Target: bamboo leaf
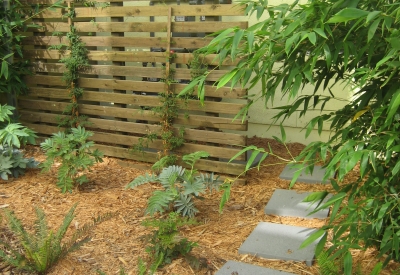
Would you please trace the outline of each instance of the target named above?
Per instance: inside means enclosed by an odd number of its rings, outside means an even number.
[[[325,230],[321,229],[319,229],[313,233],[300,245],[300,249],[304,248],[313,243],[320,238],[325,234]]]

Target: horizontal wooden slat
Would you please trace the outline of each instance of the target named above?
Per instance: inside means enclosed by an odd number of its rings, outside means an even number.
[[[136,105],[139,106],[145,106],[154,107],[161,106],[160,98],[155,96],[138,95],[102,92],[96,92],[86,91],[80,99],[85,101],[108,102]],[[188,100],[185,102],[178,100],[179,107],[183,110],[200,111],[225,114],[237,114],[240,110],[246,106],[246,104],[229,103],[208,101],[202,107],[198,100]],[[66,99],[70,99],[69,92],[65,89],[56,89],[54,92],[52,89],[42,88],[31,88],[30,96],[44,97]],[[119,85],[120,80],[107,80],[107,83],[115,83],[116,86],[110,88],[117,89],[124,89],[123,85]],[[136,82],[134,81],[123,81],[127,83]],[[90,81],[97,81],[98,79],[87,80]]]
[[[143,77],[164,78],[164,72],[163,68],[158,67],[124,66],[102,65],[90,65],[92,66],[83,69],[82,73],[94,75],[105,75],[122,76]],[[63,73],[65,70],[65,65],[60,63],[51,63],[37,62],[33,62],[33,71],[38,72]],[[191,70],[183,68],[174,68],[175,71],[174,76],[175,79],[191,79]],[[213,70],[208,74],[206,79],[210,81],[217,81],[224,75],[231,71],[225,70]],[[244,89],[242,96],[247,92]]]
[[[105,119],[89,118],[88,120],[90,127],[110,131],[124,132],[136,134],[147,134],[153,132],[160,132],[160,125],[155,125],[147,124]],[[232,145],[246,145],[246,136],[232,133],[210,131],[186,128],[184,135],[184,139],[193,141]],[[30,111],[26,110],[18,110],[22,121],[33,122],[52,123],[56,123],[56,119],[61,115],[47,113]]]
[[[196,163],[195,168],[199,170],[208,171],[226,174],[235,175],[239,175],[244,171],[245,165],[228,163],[221,162],[201,159]],[[140,161],[155,162],[157,159],[157,153],[152,153],[144,152],[142,156],[140,152],[138,158],[130,153],[129,149],[115,147],[102,145],[97,144],[95,147],[102,151],[106,155],[121,158],[140,160]],[[187,166],[187,165],[179,161],[177,164]]]
[[[76,22],[74,25],[78,32],[166,32],[167,22],[98,22],[94,23],[90,22]],[[191,33],[202,33],[206,32],[211,33],[223,30],[232,27],[247,28],[248,23],[243,21],[239,22],[217,22],[219,23],[203,21],[205,22],[172,22],[171,26],[172,32]],[[30,29],[31,31],[40,32],[47,32],[51,33],[55,31],[62,32],[69,32],[70,29],[68,23],[64,22],[34,22],[41,27],[38,29]]]
[[[133,52],[103,51],[89,51],[88,55],[88,59],[94,61],[113,61],[136,62],[154,62],[165,63],[166,59],[166,55],[165,52],[145,52],[137,51]],[[41,59],[50,59],[59,60],[69,55],[69,51],[63,51],[61,54],[60,51],[54,50],[48,50],[37,49],[35,50],[24,50],[24,58]],[[190,53],[176,53],[176,57],[173,59],[173,63],[182,64],[188,64],[191,59],[193,59],[193,55]],[[218,59],[216,60],[217,55],[211,54],[206,56],[203,60],[204,64],[215,65],[219,65]],[[221,64],[230,66],[238,63],[238,61],[234,61],[227,59]]]
[[[80,40],[88,46],[113,47],[141,47],[148,48],[152,47],[165,48],[167,47],[167,40],[163,37],[121,37],[99,36],[82,36]],[[26,45],[36,45],[41,46],[62,45],[60,44],[68,45],[69,41],[66,37],[46,36],[32,36],[25,38],[23,43]],[[212,38],[172,38],[171,40],[172,46],[178,48],[187,48],[187,49],[204,47],[204,46],[208,45]]]
[[[84,115],[107,116],[122,118],[141,120],[147,120],[156,122],[160,121],[159,117],[151,111],[133,109],[93,105],[81,104],[79,107],[80,114]],[[191,115],[187,118],[184,114],[178,116],[174,121],[176,124],[185,125],[190,125],[194,127],[204,127],[222,129],[228,129],[242,131],[247,131],[247,123],[243,124],[236,120],[233,122],[230,118],[214,117],[198,115]],[[19,99],[19,106],[22,108],[37,110],[44,110],[60,112],[66,108],[68,103],[62,102],[47,101],[41,100]]]
[[[186,143],[183,146],[174,151],[175,153],[180,154],[187,154],[198,151],[205,151],[209,153],[211,157],[228,158],[229,159],[240,151],[237,149],[225,148],[221,146],[212,146],[197,144]],[[116,145],[120,145],[132,147],[140,142],[140,137],[134,136],[124,135],[113,133],[107,133],[89,130],[95,134],[88,139],[100,143],[111,143]],[[61,130],[56,126],[52,126],[40,124],[35,124],[25,123],[26,126],[35,131],[41,134],[46,134],[50,135]],[[149,148],[155,149],[159,151],[163,150],[163,144],[162,140],[155,140],[149,143]],[[244,159],[243,155],[236,159]],[[139,152],[132,152],[135,153],[141,153]]]
[[[104,79],[84,78],[80,78],[80,85],[85,88],[93,88],[116,89],[122,90],[125,89],[132,91],[145,92],[159,92],[164,91],[164,84],[160,82],[137,81]],[[227,87],[217,89],[213,86],[206,85],[205,88],[206,96],[212,97],[231,98],[240,98],[246,94],[246,89],[236,88],[231,89]],[[28,85],[40,84],[39,85],[62,86],[66,86],[61,76],[35,75],[37,76],[30,76],[23,78]],[[171,89],[177,94],[188,85],[184,84],[172,84]],[[193,95],[197,95],[196,91]]]

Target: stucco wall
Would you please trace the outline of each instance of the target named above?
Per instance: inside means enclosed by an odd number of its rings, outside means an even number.
[[[271,108],[280,106],[287,105],[291,102],[288,98],[277,93],[273,105],[269,104],[265,107],[265,103],[261,100],[253,104],[249,111],[249,121],[248,136],[251,137],[255,135],[261,137],[265,137],[280,136],[280,130],[279,126],[274,126],[270,127],[273,122],[273,117],[279,112]],[[300,118],[298,114],[293,114],[290,118],[283,122],[285,129],[288,142],[297,142],[306,144],[312,141],[321,140],[326,140],[329,135],[327,124],[324,128],[325,130],[320,137],[315,129],[306,140],[305,135],[306,132],[304,128],[311,119],[316,116],[321,114],[320,109],[308,111],[306,115]],[[346,100],[350,99],[350,91],[342,85],[333,87],[332,91],[339,100],[333,101],[326,105],[325,112],[329,112],[337,109],[343,106]],[[269,4],[274,5],[278,5],[284,3],[290,3],[293,1],[287,0],[276,0],[274,1],[269,1]],[[303,90],[301,94],[310,94],[314,91],[314,86],[308,85]],[[260,90],[261,84],[249,90],[249,94],[258,94]],[[258,22],[255,15],[254,15],[249,18],[249,26],[250,26]],[[326,92],[327,96],[330,93]]]

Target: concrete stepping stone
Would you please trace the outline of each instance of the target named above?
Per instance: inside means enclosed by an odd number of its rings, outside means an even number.
[[[309,195],[313,192],[305,192],[299,193],[298,191],[292,190],[276,189],[267,204],[264,209],[264,213],[273,215],[294,217],[309,218],[309,219],[316,218],[323,219],[327,217],[329,213],[329,209],[324,209],[317,212],[313,214],[307,215],[314,210],[318,203],[303,202],[303,200]],[[324,200],[323,202],[325,202],[333,195],[329,194]]]
[[[326,168],[322,168],[321,166],[315,165],[312,175],[307,172],[303,171],[297,179],[296,182],[309,183],[329,183],[329,180],[327,180],[323,181],[324,173],[325,175]],[[292,180],[294,175],[299,169],[292,164],[288,164],[283,170],[280,175],[279,177],[282,179],[288,180]],[[305,168],[302,169],[305,170]]]
[[[295,275],[297,274],[285,272],[258,266],[234,261],[228,261],[214,274],[217,275]]]
[[[319,240],[318,239],[313,243],[302,249],[299,248],[301,244],[305,240],[313,233],[317,230],[316,229],[277,224],[265,222],[261,222],[257,226],[245,241],[239,248],[239,254],[249,254],[268,259],[274,259],[294,261],[305,261],[308,266],[311,266],[314,258],[315,248]]]

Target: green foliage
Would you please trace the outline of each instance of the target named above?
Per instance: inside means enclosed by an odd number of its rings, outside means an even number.
[[[17,178],[19,175],[23,175],[26,168],[36,168],[38,164],[33,158],[24,158],[20,150],[16,149],[28,143],[35,144],[35,138],[36,136],[34,132],[18,123],[11,123],[10,115],[15,108],[7,105],[0,105],[0,178],[4,180],[8,180],[8,175],[11,175]]]
[[[8,180],[8,175],[12,175],[13,177],[17,178],[25,173],[25,169],[30,168],[37,168],[39,163],[32,158],[24,158],[22,152],[17,149],[11,149],[7,146],[4,147],[0,145],[0,178],[4,180]]]
[[[27,31],[28,27],[33,28],[38,27],[36,24],[27,23],[29,19],[45,10],[34,9],[20,1],[9,1],[9,6],[5,6],[2,0],[0,7],[0,89],[0,93],[10,93],[23,94],[27,92],[27,85],[23,80],[23,76],[31,74],[28,61],[23,59],[21,40],[25,37],[21,34]],[[60,6],[61,1],[58,1],[48,8],[48,9]],[[15,56],[16,60],[12,60]]]
[[[52,164],[56,161],[62,161],[58,171],[57,181],[57,185],[63,193],[72,191],[74,184],[79,183],[80,185],[88,181],[88,180],[84,172],[90,169],[91,166],[98,162],[102,162],[102,158],[103,154],[97,149],[91,150],[94,145],[94,141],[88,141],[86,140],[94,134],[84,128],[79,126],[76,128],[72,128],[71,133],[67,134],[63,132],[55,133],[51,138],[47,139],[40,145],[42,149],[46,151],[47,160],[41,165],[44,171],[50,171]]]
[[[184,156],[183,161],[190,165],[191,169],[187,170],[181,166],[170,166],[163,169],[159,175],[152,174],[152,175],[145,174],[138,177],[126,186],[126,188],[134,188],[140,185],[152,182],[159,182],[165,190],[160,190],[154,191],[153,196],[149,200],[146,212],[152,215],[157,212],[164,213],[162,212],[173,210],[185,216],[193,217],[198,211],[194,204],[194,198],[200,198],[200,195],[208,190],[211,192],[214,190],[218,191],[220,188],[224,190],[220,206],[220,212],[229,198],[230,188],[230,184],[220,181],[218,176],[214,178],[214,174],[201,174],[197,175],[197,170],[194,169],[195,162],[203,157],[209,157],[208,153],[200,151]]]
[[[83,89],[79,85],[80,74],[82,70],[90,66],[88,56],[87,58],[88,51],[84,42],[82,42],[77,30],[74,25],[70,25],[70,31],[65,35],[69,41],[69,46],[66,47],[70,52],[69,56],[60,60],[60,62],[65,64],[66,68],[63,77],[68,89],[71,100],[70,104],[66,108],[62,113],[69,115],[64,118],[59,118],[59,126],[77,127],[79,125],[84,126],[86,123],[87,117],[79,114],[78,107],[78,100],[83,94]],[[73,3],[68,13],[64,16],[70,17],[72,20],[75,16],[75,10]],[[61,50],[65,47],[63,45],[57,49]],[[85,5],[90,2],[85,1]]]
[[[332,245],[327,252],[336,258],[344,257],[344,274],[351,274],[351,255],[349,249],[376,247],[380,252],[379,256],[387,255],[384,265],[391,259],[400,260],[399,248],[400,230],[399,184],[400,174],[400,109],[400,59],[400,6],[398,1],[340,0],[311,0],[301,5],[297,3],[272,6],[266,1],[244,1],[246,12],[257,17],[260,21],[247,29],[231,28],[219,32],[209,45],[200,51],[204,54],[217,53],[220,63],[227,59],[239,60],[235,68],[218,80],[217,88],[229,83],[233,87],[237,85],[253,89],[260,83],[260,91],[237,116],[245,115],[252,103],[259,99],[272,104],[277,92],[293,100],[291,104],[275,108],[280,111],[275,117],[275,121],[284,120],[293,115],[304,116],[311,110],[322,110],[322,114],[312,119],[306,127],[306,136],[315,128],[321,133],[326,123],[332,134],[327,142],[316,141],[309,144],[296,160],[306,166],[306,170],[311,171],[317,161],[325,163],[326,170],[325,179],[334,174],[338,177],[330,181],[337,194],[317,209],[332,207],[332,213],[328,224],[321,229],[325,232],[331,230],[333,234]],[[339,83],[353,89],[353,97],[349,100],[338,97],[331,88]],[[344,184],[342,179],[359,164],[358,180]],[[300,95],[305,84],[312,84],[315,88],[311,95]],[[344,106],[335,111],[326,111],[327,102],[332,105],[341,101]],[[195,86],[205,79],[206,75],[197,77],[191,85]],[[323,237],[316,253],[321,251],[327,238]],[[295,175],[291,185],[297,180]],[[181,94],[188,92],[186,88]]]
[[[196,264],[195,258],[190,256],[189,254],[193,248],[197,246],[197,243],[188,241],[186,238],[182,238],[179,234],[179,228],[186,225],[191,225],[196,223],[194,220],[182,217],[177,212],[172,212],[164,219],[151,219],[145,220],[142,224],[147,227],[157,228],[152,233],[146,236],[146,244],[150,244],[146,248],[146,252],[150,254],[152,263],[149,269],[152,275],[159,267],[172,262],[176,258],[180,256],[186,257],[190,263]],[[142,260],[139,265],[141,274],[145,274],[144,264]]]
[[[37,208],[36,211],[37,218],[35,222],[34,233],[30,233],[25,229],[20,220],[16,217],[14,213],[8,210],[4,210],[4,216],[10,230],[15,236],[18,241],[18,247],[13,244],[6,243],[0,239],[0,259],[12,266],[24,271],[33,272],[40,274],[46,274],[52,266],[56,264],[58,260],[62,259],[69,253],[78,249],[84,244],[92,240],[89,236],[94,226],[113,216],[110,214],[95,218],[92,223],[85,224],[82,228],[77,230],[67,242],[62,242],[69,226],[75,216],[74,212],[77,205],[75,204],[65,216],[60,228],[55,232],[49,229],[46,221],[46,217],[43,211]]]

